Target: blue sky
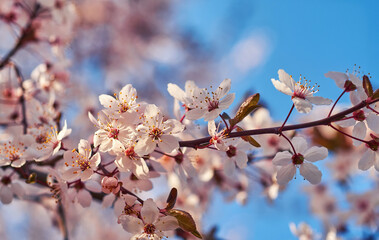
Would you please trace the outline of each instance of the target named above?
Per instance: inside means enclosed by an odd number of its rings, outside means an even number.
[[[233,0],[195,0],[178,3],[177,19],[180,26],[192,29],[205,47],[216,48],[216,58],[220,59],[220,78],[214,81],[218,83],[224,78],[232,78],[232,91],[236,92],[236,99],[241,99],[246,89],[253,89],[261,94],[261,98],[266,102],[276,120],[284,119],[292,104],[289,97],[276,91],[271,83],[270,78],[277,78],[277,70],[282,68],[296,79],[301,74],[320,86],[318,95],[335,100],[342,91],[335,86],[333,81],[324,77],[324,73],[331,71],[344,71],[348,68],[353,70],[354,64],[359,65],[365,74],[370,73],[374,87],[378,87],[377,79],[379,72],[378,66],[379,58],[379,21],[377,15],[379,1],[366,1],[339,0],[303,1],[299,0],[279,1],[258,0],[254,1],[244,0],[237,1]],[[273,206],[268,206],[261,197],[254,198],[246,207],[241,207],[234,203],[225,206],[220,196],[216,197],[205,221],[209,227],[213,224],[220,224],[220,237],[227,237],[232,228],[241,234],[241,239],[291,239],[288,223],[292,221],[298,223],[303,220],[311,224],[317,229],[321,230],[321,223],[309,216],[307,199],[299,193],[299,185],[305,185],[302,180],[290,182],[289,191],[282,194]],[[260,60],[249,69],[242,70],[237,67],[224,67],[233,61],[233,52],[238,44],[249,38],[257,40],[258,50],[253,52]],[[341,102],[349,102],[346,97]],[[258,49],[264,49],[263,55]],[[248,61],[253,61],[257,58],[252,58]]]

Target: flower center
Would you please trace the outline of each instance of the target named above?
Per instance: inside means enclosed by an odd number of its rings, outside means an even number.
[[[298,165],[303,163],[304,161],[304,156],[301,154],[299,153],[292,156],[292,161],[294,165]]]
[[[119,113],[123,113],[128,111],[129,109],[129,107],[127,103],[122,103],[118,106],[120,106]]]
[[[46,134],[42,134],[38,135],[35,139],[36,143],[41,144],[46,142],[47,141],[47,137]]]
[[[131,147],[130,147],[125,150],[125,155],[131,159],[133,160],[137,158],[139,156],[135,153],[134,148],[132,145]]]
[[[153,128],[149,134],[151,138],[155,139],[153,140],[158,140],[163,133],[162,132],[159,128]]]
[[[219,108],[219,101],[215,100],[211,101],[209,101],[208,104],[208,112],[210,112],[215,109]]]
[[[108,138],[109,136],[109,138],[118,139],[119,131],[117,128],[113,128],[109,130]]]
[[[178,153],[175,157],[175,159],[176,163],[181,164],[183,162],[184,156],[182,153]]]
[[[316,89],[320,86],[316,85],[316,84],[312,86],[310,85],[311,81],[307,80],[305,80],[303,84],[301,81],[302,81],[302,77],[301,76],[299,81],[295,83],[293,96],[291,97],[293,98],[297,97],[298,98],[304,99],[308,96],[312,96],[314,93],[318,92],[318,89]]]
[[[353,114],[353,118],[357,121],[361,121],[361,122],[365,120],[366,118],[363,110],[357,110],[359,111],[355,111]]]
[[[16,161],[20,159],[20,156],[18,154],[12,153],[9,155],[9,159],[11,162]]]
[[[146,234],[151,235],[155,233],[156,227],[152,224],[146,224],[144,227],[144,231]]]
[[[3,176],[5,177],[1,178],[1,182],[3,185],[7,185],[11,183],[11,178],[7,176]]]
[[[226,152],[226,153],[229,158],[233,158],[231,157],[236,156],[236,149],[237,151],[236,147],[235,147],[231,145],[230,145],[227,151]]]

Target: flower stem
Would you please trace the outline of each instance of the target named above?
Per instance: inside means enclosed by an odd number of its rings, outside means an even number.
[[[330,124],[329,126],[338,132],[342,134],[358,141],[360,141],[364,143],[368,143],[369,142],[355,137],[342,131]]]
[[[280,135],[282,136],[288,141],[291,146],[291,148],[292,148],[295,155],[297,154],[295,149],[290,139],[283,134]]]
[[[328,115],[328,117],[330,117],[338,101],[339,101],[346,91],[346,87],[344,90],[337,99],[334,103]]]
[[[293,110],[295,105],[293,104],[285,120],[282,125],[279,129],[278,131],[280,136],[281,134],[282,136],[282,130],[286,123],[289,118],[289,117],[291,114]]]

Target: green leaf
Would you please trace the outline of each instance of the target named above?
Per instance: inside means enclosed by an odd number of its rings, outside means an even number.
[[[373,94],[371,97],[373,100],[376,99],[378,99],[379,97],[379,89],[377,89]]]
[[[369,97],[373,96],[373,90],[372,85],[370,81],[368,76],[366,75],[364,75],[363,78],[363,87],[366,93]]]
[[[176,188],[172,188],[170,192],[166,202],[167,202],[167,205],[165,209],[167,210],[171,210],[174,206],[176,202],[177,196],[177,190]]]
[[[260,147],[262,146],[252,137],[250,136],[242,136],[241,138],[245,141],[250,143],[252,145],[259,148]],[[240,127],[238,127],[236,128],[237,132],[245,131]]]
[[[245,100],[241,105],[238,110],[236,116],[232,119],[230,121],[231,127],[235,126],[235,125],[241,121],[249,114],[254,110],[260,107],[261,106],[257,105],[260,97],[259,93],[255,93],[257,94],[252,95]]]
[[[29,178],[24,181],[29,184],[33,184],[36,183],[37,178],[37,174],[36,173],[32,173],[27,177]]]
[[[180,210],[176,209],[172,209],[167,212],[170,216],[171,216],[175,217],[177,220],[179,224],[180,228],[181,228],[185,231],[189,232],[195,236],[196,237],[202,239],[202,238],[201,234],[197,231],[196,226],[196,224],[191,215],[187,212]]]

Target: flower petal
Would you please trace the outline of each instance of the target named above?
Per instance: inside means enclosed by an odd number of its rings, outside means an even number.
[[[372,167],[374,163],[375,159],[375,152],[369,149],[363,154],[363,155],[358,164],[358,168],[361,170],[365,171]]]
[[[148,224],[154,223],[158,218],[159,214],[159,211],[157,206],[155,202],[150,198],[146,200],[145,200],[143,204],[143,206],[141,210],[141,215],[144,222]]]
[[[169,216],[163,216],[165,217],[160,217],[156,222],[155,224],[154,224],[157,229],[158,230],[165,231],[174,230],[179,227],[178,224],[177,220],[175,217]]]
[[[171,135],[162,135],[160,138],[161,141],[158,141],[158,145],[160,149],[164,152],[169,153],[178,148],[179,148],[179,143],[177,138]]]
[[[143,232],[143,228],[144,226],[143,222],[139,219],[138,218],[122,214],[118,219],[118,220],[122,225],[124,229],[125,230],[130,233],[135,234]]]
[[[289,181],[292,180],[296,172],[296,168],[294,164],[289,164],[287,165],[282,167],[278,170],[276,178],[279,185],[284,185],[288,184]]]
[[[277,166],[285,166],[291,163],[292,161],[292,154],[287,151],[283,152],[279,152],[277,153],[272,161],[273,164]]]
[[[145,138],[139,139],[139,140],[135,146],[134,150],[139,156],[143,156],[147,154],[149,154],[154,151],[154,150],[156,146],[156,142],[151,139],[151,138],[146,136]]]
[[[305,162],[302,163],[300,167],[300,174],[307,180],[312,184],[317,184],[321,182],[322,173],[321,172],[317,167],[311,163]]]
[[[369,113],[366,119],[367,124],[369,128],[373,131],[377,133],[379,133],[379,116],[373,113],[370,114]]]
[[[366,136],[366,130],[367,132],[366,126],[364,122],[358,122],[354,127],[352,133],[353,136],[359,139],[364,139]],[[353,139],[353,144],[354,146],[358,146],[362,144],[362,142],[357,140]]]
[[[283,83],[277,80],[273,79],[271,79],[272,83],[277,90],[287,95],[291,96],[293,95],[293,91],[287,86]]]
[[[307,100],[302,99],[297,97],[293,97],[292,100],[298,112],[303,113],[308,113],[313,109],[313,105]]]
[[[292,143],[294,147],[297,152],[302,154],[307,150],[308,146],[307,142],[306,141],[303,137],[295,137],[292,139]]]
[[[312,103],[316,105],[328,105],[332,103],[333,101],[331,99],[325,98],[318,96],[312,96],[305,98],[308,100]]]
[[[314,162],[324,159],[328,156],[328,152],[327,148],[323,147],[319,147],[313,146],[304,153],[304,157],[307,161]]]
[[[89,207],[90,206],[92,201],[92,197],[90,193],[86,190],[79,190],[78,195],[77,193],[77,198],[80,205],[85,208],[85,207]]]
[[[332,71],[329,72],[324,74],[325,77],[333,79],[338,87],[344,89],[344,85],[346,81],[347,80],[349,79],[348,75],[344,73]]]
[[[295,82],[291,76],[282,69],[279,69],[278,72],[279,80],[285,84],[286,86],[290,88],[293,93]]]

